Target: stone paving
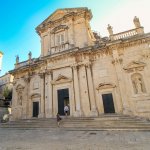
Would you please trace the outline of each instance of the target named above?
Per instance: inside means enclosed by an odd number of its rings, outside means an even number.
[[[68,131],[65,129],[59,128],[55,128],[57,129],[43,129],[29,130],[21,129],[0,129],[0,150],[150,150],[150,132],[138,131],[85,131]]]

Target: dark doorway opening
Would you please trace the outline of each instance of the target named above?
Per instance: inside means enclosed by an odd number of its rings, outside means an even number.
[[[64,112],[64,107],[65,105],[69,105],[69,89],[68,88],[66,89],[61,89],[57,91],[58,97],[58,113],[61,115],[65,115]]]
[[[33,102],[33,117],[38,117],[39,113],[39,102]]]
[[[107,93],[109,94],[102,94],[103,103],[104,109],[104,113],[115,113],[114,103],[113,100],[112,93]]]

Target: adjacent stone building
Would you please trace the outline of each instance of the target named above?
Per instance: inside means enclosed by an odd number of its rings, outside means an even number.
[[[3,93],[6,88],[8,88],[9,91],[12,91],[13,86],[12,82],[13,84],[13,78],[14,78],[11,74],[7,73],[6,74],[0,77],[0,98],[4,99],[2,98],[4,98]]]
[[[89,23],[92,17],[91,11],[87,8],[72,8],[68,9],[58,9],[39,25],[36,30],[41,39],[41,56],[38,58],[32,58],[31,51],[29,54],[29,59],[23,62],[19,62],[19,56],[16,59],[15,69],[9,72],[14,76],[13,89],[12,115],[14,119],[33,118],[31,117],[45,118],[56,117],[58,111],[60,115],[64,115],[63,109],[65,104],[69,104],[71,117],[78,117],[83,116],[87,117],[97,116],[110,113],[125,114],[145,117],[149,118],[150,114],[150,33],[144,33],[144,30],[140,23],[139,19],[136,16],[133,21],[135,28],[121,33],[114,34],[112,28],[109,24],[108,27],[109,37],[101,37],[91,31],[90,24]]]

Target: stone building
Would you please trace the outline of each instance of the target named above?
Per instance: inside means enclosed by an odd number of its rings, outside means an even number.
[[[12,85],[13,81],[13,76],[11,74],[7,73],[6,74],[0,77],[0,98],[4,98],[3,94],[3,90],[4,92],[5,88],[9,88],[7,89],[11,91],[13,87],[13,83]]]
[[[87,8],[71,8],[69,9],[58,9],[39,25],[36,30],[41,39],[41,54],[39,58],[32,58],[31,51],[29,54],[29,59],[23,62],[19,62],[19,56],[16,59],[15,69],[9,72],[14,76],[13,89],[12,115],[13,119],[38,117],[39,118],[46,117],[44,118],[56,117],[58,111],[60,115],[64,115],[63,109],[65,104],[69,104],[70,110],[70,116],[75,117],[83,116],[87,117],[110,113],[125,114],[144,117],[150,117],[150,33],[144,33],[144,29],[141,25],[139,20],[136,16],[133,21],[135,28],[130,30],[115,34],[114,35],[112,27],[108,24],[109,37],[100,37],[95,33],[93,33],[90,27],[90,21],[92,17],[91,11]]]

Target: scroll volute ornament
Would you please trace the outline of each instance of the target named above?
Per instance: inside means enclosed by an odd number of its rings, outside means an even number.
[[[117,86],[115,84],[111,83],[100,83],[97,88],[97,90],[99,90],[111,88],[115,88]]]

